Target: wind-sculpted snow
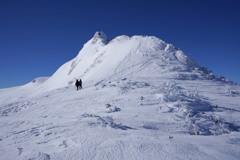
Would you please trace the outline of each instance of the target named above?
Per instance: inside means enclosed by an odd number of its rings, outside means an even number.
[[[0,109],[0,116],[7,116],[20,112],[20,111],[28,109],[29,107],[37,103],[34,101],[27,101],[25,102],[18,102],[5,105],[1,106]]]
[[[0,90],[0,159],[7,160],[24,160],[28,159],[45,160],[74,160],[78,159],[85,160],[113,160],[144,160],[173,159],[184,160],[188,159],[203,160],[238,160],[240,156],[240,86],[215,75],[210,72],[205,68],[199,66],[180,50],[155,37],[150,36],[119,36],[109,42],[105,34],[97,32],[91,40],[85,44],[79,55],[59,68],[57,72],[50,78],[38,78],[23,86]],[[74,84],[76,78],[83,80],[83,89],[77,91]]]
[[[218,115],[214,113],[215,111],[219,112],[223,112],[226,108],[220,108],[216,105],[214,105],[207,101],[205,97],[199,96],[197,90],[189,91],[177,86],[175,82],[169,82],[164,84],[161,90],[162,94],[158,95],[161,99],[162,102],[172,102],[171,106],[167,104],[168,110],[167,112],[176,112],[178,117],[183,119],[186,123],[188,130],[190,134],[213,135],[223,134],[225,133],[229,133],[233,131],[240,131],[240,125],[230,123],[225,120]],[[235,111],[238,112],[240,111]]]
[[[220,85],[214,82],[198,80],[192,81],[171,80],[163,78],[139,78],[120,78],[114,81],[102,81],[92,86],[87,87],[82,90],[78,91],[73,87],[69,87],[47,92],[35,97],[27,99],[29,101],[22,101],[1,105],[0,141],[1,145],[0,149],[0,153],[4,159],[113,159],[176,159],[187,159],[192,157],[192,159],[238,159],[239,157],[239,121],[240,110],[239,101],[240,96],[236,93],[239,91],[239,86],[235,85],[235,87],[230,84]],[[231,145],[227,149],[223,150],[225,145]]]
[[[108,126],[115,129],[121,129],[123,130],[132,129],[131,127],[125,126],[119,123],[120,124],[115,123],[113,119],[114,118],[108,117],[110,116],[104,117],[103,117],[95,115],[89,114],[91,115],[84,113],[86,114],[81,115],[85,118],[92,118],[92,117],[97,119],[97,121],[87,123],[91,126],[99,126],[106,127]]]

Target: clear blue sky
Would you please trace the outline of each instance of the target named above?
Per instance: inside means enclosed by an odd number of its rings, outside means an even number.
[[[94,35],[95,31],[102,31],[106,33],[110,39],[120,35],[153,35],[181,49],[195,60],[201,65],[206,67],[218,75],[223,75],[233,81],[240,83],[240,4],[240,0],[136,0],[55,0],[0,0],[0,88],[15,86],[24,84],[37,77],[44,76],[51,76],[61,65],[75,57],[84,44]]]

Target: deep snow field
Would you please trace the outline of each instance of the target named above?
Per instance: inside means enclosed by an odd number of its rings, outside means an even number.
[[[156,49],[151,52],[145,52],[150,43],[148,37],[135,37],[130,38],[121,36],[104,45],[96,43],[96,39],[105,43],[105,37],[96,38],[96,34],[83,48],[78,56],[64,65],[51,78],[39,78],[23,86],[0,90],[0,160],[7,160],[86,160],[186,160],[240,160],[240,86],[221,78],[211,75],[192,62],[182,53],[173,49],[168,50],[169,46],[159,40],[157,46],[165,45],[165,50],[160,49],[159,56],[155,54]],[[81,70],[76,70],[83,60],[80,55],[88,54],[84,50],[89,49],[93,40],[97,45],[96,54],[94,58],[87,57],[88,61],[84,66],[89,65]],[[118,46],[122,48],[123,43],[131,44],[120,51],[125,55],[109,57],[108,51]],[[73,77],[83,79],[83,89],[78,91],[75,89]],[[135,45],[138,49],[133,51],[132,46],[140,40],[143,41],[142,47]],[[75,72],[82,73],[81,76],[70,75]],[[135,53],[144,53],[142,57],[137,57]],[[170,53],[175,56],[161,58]],[[103,64],[110,64],[109,69]],[[66,73],[70,77],[61,76]],[[101,69],[106,68],[107,74]],[[64,81],[58,83],[56,79]]]

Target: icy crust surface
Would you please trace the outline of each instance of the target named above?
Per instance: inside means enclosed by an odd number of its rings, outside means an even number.
[[[38,78],[23,86],[0,90],[0,159],[7,160],[24,160],[28,159],[43,160],[74,160],[78,159],[87,160],[111,159],[118,160],[136,160],[177,159],[184,160],[188,159],[203,160],[239,160],[240,154],[240,86],[229,81],[222,77],[217,77],[193,61],[185,54],[172,45],[152,36],[120,36],[108,42],[106,35],[97,33],[82,48],[77,57],[61,66],[51,77]],[[76,78],[82,78],[84,89],[77,91],[74,84]]]
[[[226,159],[235,160],[239,159],[240,154],[239,150],[240,142],[240,104],[240,87],[236,85],[225,84],[221,82],[215,82],[208,80],[170,80],[166,77],[162,76],[160,77],[144,78],[140,77],[128,78],[122,78],[112,81],[102,81],[92,86],[85,83],[83,90],[78,91],[72,86],[55,90],[30,98],[26,96],[13,101],[9,100],[5,102],[1,101],[0,108],[0,150],[1,158],[6,159],[18,159],[22,160],[29,159],[68,159],[72,160],[77,159],[148,159],[152,160],[159,159],[207,159],[222,160]]]

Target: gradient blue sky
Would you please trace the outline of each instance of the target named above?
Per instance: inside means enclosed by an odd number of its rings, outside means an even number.
[[[240,55],[239,51],[240,43],[240,1],[236,0],[100,0],[29,0],[0,0],[0,88],[8,87],[25,84],[37,77],[44,76],[51,76],[61,65],[75,57],[84,44],[93,36],[96,31],[102,31],[106,33],[110,39],[120,35],[153,35],[181,49],[195,60],[201,65],[211,70],[218,75],[223,75],[233,81],[240,83]]]

